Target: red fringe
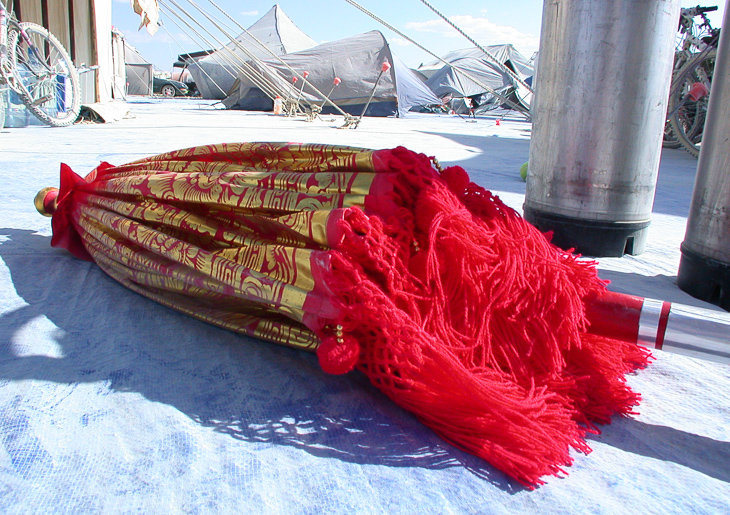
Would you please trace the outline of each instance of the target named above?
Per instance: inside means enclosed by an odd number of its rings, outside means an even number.
[[[342,310],[341,324],[346,338],[335,339],[330,333],[321,336],[328,342],[317,351],[324,370],[342,374],[356,366],[381,390],[455,446],[483,458],[531,489],[543,483],[542,476],[564,472],[561,467],[571,465],[570,447],[585,453],[591,452],[584,439],[587,432],[598,432],[593,423],[608,423],[613,414],[629,415],[641,398],[625,384],[625,373],[647,365],[649,354],[640,347],[587,333],[583,298],[604,289],[606,284],[597,277],[594,262],[581,261],[551,244],[545,236],[489,192],[472,183],[462,168],[448,168],[439,176],[427,157],[399,148],[387,156],[388,166],[397,174],[394,191],[402,210],[386,221],[353,208],[340,224],[346,238],[332,253],[333,269],[329,284]]]

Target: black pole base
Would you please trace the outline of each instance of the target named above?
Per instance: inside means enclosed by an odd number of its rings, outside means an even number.
[[[679,288],[694,297],[718,306],[730,312],[730,264],[715,260],[688,249],[682,243],[681,250],[682,254],[678,271],[677,284]]]
[[[625,254],[636,255],[644,252],[650,221],[632,222],[616,222],[579,219],[556,214],[546,213],[523,206],[524,218],[542,231],[554,231],[552,243],[565,250],[574,248],[576,253],[594,257],[620,257]]]

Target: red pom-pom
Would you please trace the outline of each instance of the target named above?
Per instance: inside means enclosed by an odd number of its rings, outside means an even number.
[[[381,72],[385,72],[389,70],[391,66],[391,65],[387,60],[383,62],[381,70],[383,71]]]
[[[333,82],[335,86],[336,85],[339,85],[341,83],[341,79],[339,77],[335,77]]]
[[[450,190],[457,195],[463,192],[471,181],[466,171],[463,168],[456,166],[446,168],[441,174],[441,177],[447,184]]]
[[[320,365],[323,371],[330,374],[344,374],[353,370],[359,358],[360,352],[360,348],[358,343],[352,336],[346,335],[339,338],[333,335],[324,338],[318,348],[317,353]]]

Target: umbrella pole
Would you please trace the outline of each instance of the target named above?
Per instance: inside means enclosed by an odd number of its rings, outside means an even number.
[[[730,363],[730,312],[690,307],[674,303],[613,292],[607,290],[599,294],[585,299],[585,313],[588,323],[588,332],[596,335],[615,339],[650,348],[723,363]],[[49,216],[56,210],[59,192],[57,188],[44,188],[35,196],[35,207],[42,215]]]
[[[730,313],[700,308],[695,308],[663,301],[607,291],[599,296],[586,300],[586,315],[590,324],[588,331],[594,334],[614,338],[655,349],[723,363],[730,363]]]

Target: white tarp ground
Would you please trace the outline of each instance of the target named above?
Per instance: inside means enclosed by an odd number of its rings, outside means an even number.
[[[497,127],[493,117],[466,123],[458,117],[415,114],[403,119],[367,118],[357,130],[335,130],[342,122],[330,123],[204,108],[213,103],[190,99],[130,102],[133,117],[111,126],[80,124],[50,133],[45,126],[3,130],[0,183],[0,495],[1,513],[124,513],[411,514],[478,513],[501,514],[725,514],[730,504],[730,366],[658,352],[654,364],[627,379],[644,398],[636,416],[616,419],[588,441],[594,452],[577,455],[565,478],[550,477],[539,490],[528,492],[482,461],[450,446],[372,387],[360,373],[333,376],[322,373],[314,355],[247,338],[199,322],[132,293],[102,273],[97,266],[50,247],[50,222],[35,212],[32,198],[41,187],[58,185],[59,162],[65,162],[83,176],[102,161],[119,164],[178,148],[228,141],[293,141],[384,148],[400,145],[437,157],[443,165],[462,165],[476,181],[520,211],[526,189],[517,172],[529,154],[530,124],[507,118]],[[600,260],[599,273],[617,291],[708,308],[677,288],[675,280],[697,162],[682,150],[664,149],[646,253]],[[44,152],[27,152],[42,145]]]

